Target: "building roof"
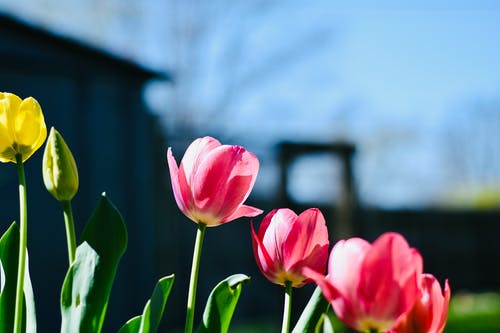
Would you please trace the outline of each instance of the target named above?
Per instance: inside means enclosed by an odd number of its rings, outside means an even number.
[[[43,28],[31,24],[9,14],[0,12],[0,32],[5,33],[14,34],[19,38],[32,41],[34,45],[42,45],[64,53],[71,54],[92,62],[98,63],[105,68],[107,68],[137,76],[146,79],[155,78],[169,81],[172,79],[169,73],[152,70],[134,62],[91,45],[66,36],[62,36]],[[7,45],[4,49],[0,48],[0,53],[12,49],[11,45]],[[17,55],[11,55],[17,57]]]

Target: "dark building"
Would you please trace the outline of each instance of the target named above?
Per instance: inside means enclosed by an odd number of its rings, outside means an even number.
[[[155,252],[156,190],[166,181],[158,179],[158,165],[165,162],[166,151],[162,145],[153,117],[147,112],[142,93],[145,82],[151,79],[169,79],[168,75],[155,72],[86,45],[25,24],[5,15],[0,16],[0,90],[14,93],[23,98],[32,96],[38,100],[43,110],[48,129],[53,126],[60,131],[75,155],[80,175],[80,191],[73,200],[77,238],[104,190],[123,215],[129,234],[129,245],[119,267],[109,306],[104,332],[115,331],[127,320],[141,311],[158,277],[155,273]],[[57,332],[60,326],[59,293],[67,267],[67,256],[63,217],[59,205],[44,188],[41,170],[43,147],[25,163],[27,180],[29,216],[28,243],[30,258],[30,271],[36,299],[39,332]],[[4,232],[13,220],[18,220],[17,174],[14,164],[1,164],[0,169],[0,232]]]

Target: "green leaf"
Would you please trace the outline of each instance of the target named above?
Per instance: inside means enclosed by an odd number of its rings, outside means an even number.
[[[174,275],[170,275],[159,280],[154,289],[151,299],[146,304],[142,315],[133,318],[126,323],[119,331],[119,333],[152,333],[157,332],[159,324],[163,315],[164,309],[174,281]]]
[[[141,322],[142,316],[143,315],[134,317],[125,323],[119,331],[118,333],[138,333],[140,329],[141,325]]]
[[[334,326],[332,322],[330,317],[325,313],[321,315],[320,319],[317,324],[317,326],[315,330],[316,333],[334,333]]]
[[[29,268],[28,261],[29,263],[28,253],[26,253],[26,263],[24,285],[24,307],[25,313],[26,333],[36,333],[36,313],[35,308],[34,295],[30,277],[29,272]]]
[[[101,332],[111,290],[119,261],[127,246],[127,231],[121,215],[104,194],[83,232],[81,243],[77,248],[75,260],[66,274],[61,293],[62,333],[92,332],[97,333]]]
[[[322,315],[327,311],[329,307],[329,303],[323,296],[320,288],[316,287],[309,301],[301,315],[296,325],[292,331],[292,333],[314,333],[317,325],[320,320],[322,320]]]
[[[7,231],[3,235],[0,240],[0,332],[13,332],[16,291],[18,262],[19,242],[19,227],[14,221]],[[30,333],[36,332],[36,316],[33,292],[28,269],[28,257],[26,257],[25,282],[24,288],[23,327],[23,331]]]
[[[19,238],[19,229],[15,221],[6,232],[5,232],[0,240],[0,332],[13,332],[15,305],[18,258]]]
[[[250,278],[243,274],[235,274],[220,282],[212,291],[207,301],[203,316],[203,319],[197,331],[199,333],[224,333],[228,332],[229,326],[240,295],[243,284],[248,282]]]

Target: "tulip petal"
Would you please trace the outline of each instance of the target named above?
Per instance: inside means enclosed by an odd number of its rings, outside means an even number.
[[[223,220],[222,223],[229,222],[241,217],[254,217],[259,215],[263,213],[263,211],[262,210],[255,207],[250,206],[246,205],[241,205],[234,213]]]
[[[270,280],[274,280],[274,276],[275,270],[274,263],[267,251],[264,245],[259,237],[256,233],[254,227],[253,222],[251,222],[251,230],[252,246],[255,258],[258,266],[262,273]]]
[[[397,233],[385,233],[376,240],[366,255],[364,259],[362,270],[360,274],[364,277],[358,287],[358,293],[365,312],[376,318],[385,322],[395,321],[399,316],[409,311],[413,305],[418,295],[418,277],[420,276],[422,268],[422,261],[420,256],[415,249],[410,248],[404,237]]]
[[[193,195],[196,206],[202,211],[208,212],[224,221],[244,202],[249,195],[254,183],[258,170],[258,159],[252,154],[248,152],[242,147],[224,145],[216,148],[209,152],[208,154],[195,172],[191,186],[194,191]]]
[[[38,139],[43,133],[43,126],[40,126],[44,121],[41,108],[38,102],[33,97],[28,97],[21,102],[18,113],[15,119],[15,129],[16,141],[20,145],[29,147],[33,146],[36,147],[39,143]]]
[[[443,331],[446,324],[450,295],[450,291],[448,281],[445,282],[444,295],[439,283],[435,277],[430,274],[422,274],[421,282],[420,286],[421,290],[421,295],[414,308],[414,321],[418,320],[420,324],[425,330],[425,332],[434,333],[440,333]]]
[[[308,267],[304,267],[302,270],[302,274],[309,279],[313,280],[321,289],[324,297],[330,302],[331,302],[337,297],[338,293],[337,289],[330,283],[329,279],[322,274]]]
[[[13,141],[15,140],[15,120],[17,111],[22,101],[17,95],[10,93],[2,93],[1,99],[2,101],[2,107],[4,110],[1,117],[0,116],[0,121],[7,131],[8,134]]]
[[[193,185],[192,182],[194,171],[198,169],[200,165],[204,160],[207,157],[208,153],[221,145],[219,141],[211,137],[207,137],[199,138],[192,142],[187,149],[181,161],[181,165],[184,169],[186,179],[189,185]]]
[[[421,274],[420,279],[420,290],[418,298],[410,312],[401,317],[393,328],[388,333],[405,333],[409,332],[416,333],[442,333],[446,325],[450,296],[450,288],[447,280],[445,281],[444,294],[443,294],[439,283],[435,277],[430,274]]]
[[[328,279],[337,292],[335,298],[331,301],[332,307],[339,318],[350,327],[357,328],[359,319],[365,317],[360,308],[358,302],[357,287],[361,278],[361,270],[364,257],[372,245],[365,240],[360,238],[351,238],[346,240],[341,240],[337,242],[331,251],[328,266]]]
[[[12,111],[11,105],[14,103],[20,104],[20,99],[16,96],[12,98],[12,94],[6,93],[0,93],[0,160],[3,162],[8,162],[10,161],[15,162],[15,151],[13,147],[14,141],[14,137],[11,135]]]
[[[366,241],[360,238],[349,238],[351,239],[338,241],[331,251],[329,261],[329,268],[328,270],[331,280],[339,291],[346,296],[352,299],[356,298],[356,287],[360,278],[361,265],[364,257],[371,245]]]
[[[328,249],[329,244],[328,237],[328,232],[326,226],[326,222],[320,211],[316,208],[311,208],[301,213],[291,225],[291,229],[283,246],[284,264],[286,270],[289,270],[299,262],[307,258],[311,257],[312,252],[319,246],[320,249],[324,249],[324,245]],[[328,251],[322,250],[314,254],[319,256],[318,261],[323,263],[323,267],[311,267],[318,271],[324,271],[328,255]]]
[[[301,260],[295,262],[291,267],[287,268],[288,271],[295,272],[295,274],[302,274],[301,271],[303,267],[308,267],[318,272],[324,273],[326,265],[328,258],[328,250],[329,244],[325,244],[321,245],[318,244],[312,249],[310,253]],[[307,279],[301,282],[301,286],[311,281],[310,279]]]
[[[295,220],[297,216],[291,209],[278,209],[267,215],[263,224],[259,230],[259,237],[267,250],[272,260],[281,270],[285,270],[284,265],[285,260],[283,250],[283,245],[286,241],[292,225],[291,221]]]
[[[188,186],[186,186],[186,180],[183,172],[182,177],[179,174],[179,169],[176,161],[172,154],[171,148],[168,148],[167,154],[167,158],[170,174],[174,197],[179,208],[184,214],[188,214],[187,204],[189,201],[188,196],[190,191]],[[184,185],[181,188],[181,183]],[[180,178],[182,178],[182,183],[180,179]]]

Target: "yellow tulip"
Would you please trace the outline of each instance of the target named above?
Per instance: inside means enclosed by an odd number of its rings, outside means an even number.
[[[42,111],[38,102],[34,98],[29,97],[22,100],[17,95],[10,93],[0,93],[0,161],[5,163],[10,162],[16,163],[16,155],[20,154],[24,163],[44,142],[47,135],[47,131]]]

